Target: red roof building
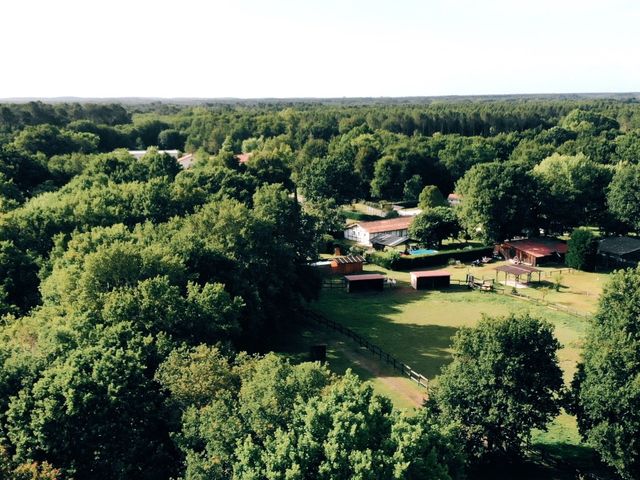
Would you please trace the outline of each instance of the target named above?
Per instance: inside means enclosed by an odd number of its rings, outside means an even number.
[[[542,238],[536,238],[510,241],[496,246],[496,250],[507,259],[514,259],[523,263],[535,266],[547,262],[562,262],[567,252],[567,244],[557,239],[541,237]]]
[[[365,259],[359,255],[350,255],[346,256],[335,257],[331,261],[331,269],[332,273],[337,274],[344,274],[342,275],[357,273],[362,272]]]
[[[448,203],[452,206],[462,203],[462,196],[456,193],[450,193],[447,198]]]
[[[241,164],[245,164],[248,162],[252,155],[252,152],[248,153],[245,153],[237,154],[236,157],[239,163]]]
[[[195,158],[193,153],[188,153],[179,158],[178,158],[177,162],[180,164],[183,169],[187,169],[191,167],[195,161]]]
[[[370,246],[373,240],[377,235],[386,234],[391,234],[400,237],[407,237],[409,227],[415,217],[399,217],[395,218],[379,220],[375,221],[354,223],[347,226],[344,235],[346,239],[353,240],[361,244]]]

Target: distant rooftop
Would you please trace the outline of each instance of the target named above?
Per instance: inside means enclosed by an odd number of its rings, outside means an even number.
[[[150,151],[148,150],[129,150],[128,153],[134,157],[139,160],[140,159]],[[172,149],[174,150],[158,150],[158,153],[164,153],[173,157],[173,158],[178,159],[180,153],[178,150]]]

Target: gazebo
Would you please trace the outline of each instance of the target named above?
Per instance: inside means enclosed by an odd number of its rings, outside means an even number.
[[[508,276],[513,275],[516,283],[520,283],[520,277],[526,275],[526,279],[527,283],[531,281],[531,277],[533,273],[538,273],[538,282],[542,281],[541,280],[541,270],[531,266],[519,264],[520,265],[502,265],[495,268],[496,272],[496,282],[498,281],[498,277],[500,272],[504,272],[505,276],[505,285],[508,281]]]

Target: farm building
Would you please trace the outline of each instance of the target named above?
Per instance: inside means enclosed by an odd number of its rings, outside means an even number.
[[[398,237],[408,237],[408,229],[412,222],[414,217],[396,217],[398,218],[386,219],[377,221],[353,223],[347,226],[344,232],[344,238],[355,241],[360,244],[368,246],[372,246],[374,239],[378,236],[389,234]]]
[[[248,162],[252,155],[252,152],[248,153],[244,153],[238,154],[234,157],[237,159],[239,164],[245,164]]]
[[[406,243],[410,240],[408,236],[399,236],[392,234],[378,234],[370,240],[375,250],[384,250],[385,247],[393,247],[401,245]]]
[[[562,262],[567,251],[567,244],[557,239],[540,237],[528,239],[510,241],[496,246],[495,251],[500,254],[506,259],[513,259],[523,263],[535,266],[547,262]]]
[[[147,150],[130,150],[127,152],[137,160],[139,160],[145,155],[150,152]],[[168,155],[176,159],[177,160],[179,156],[180,151],[173,149],[175,150],[158,150],[157,152],[162,154],[163,153]]]
[[[446,288],[450,286],[450,280],[451,274],[445,270],[433,270],[431,271],[422,271],[410,272],[412,287],[417,290],[428,289]]]
[[[620,237],[612,237],[601,240],[598,246],[598,255],[601,261],[608,265],[618,265],[637,266],[640,262],[640,239],[622,236]]]
[[[541,270],[531,266],[523,265],[503,265],[495,268],[496,274],[496,281],[498,281],[499,273],[504,273],[505,277],[505,285],[509,285],[509,275],[513,276],[513,286],[525,283],[530,283],[532,280],[532,274],[538,273],[538,282],[541,282]]]
[[[349,293],[365,291],[384,291],[385,276],[378,274],[361,274],[359,275],[347,275],[344,277],[346,284],[347,292]]]
[[[331,260],[331,272],[335,274],[349,274],[362,272],[363,264],[365,260],[363,256],[357,255],[350,255],[344,256],[336,257]]]
[[[462,201],[462,196],[458,194],[454,193],[448,194],[447,201],[451,207],[452,206],[458,205],[463,202]]]
[[[178,158],[177,162],[180,164],[183,169],[187,169],[191,167],[194,163],[195,162],[195,158],[193,153],[188,153]]]

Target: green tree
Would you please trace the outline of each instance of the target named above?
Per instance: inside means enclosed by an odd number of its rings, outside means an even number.
[[[99,141],[99,137],[95,134],[83,132],[74,132],[60,129],[53,125],[44,124],[31,127],[27,127],[18,134],[14,141],[14,145],[21,149],[32,153],[41,152],[48,156],[67,153],[76,152],[90,153],[96,151]]]
[[[104,330],[96,344],[76,349],[53,362],[33,385],[22,389],[18,395],[12,398],[6,416],[7,437],[15,447],[15,460],[21,462],[45,459],[64,472],[65,477],[106,479],[147,478],[165,478],[175,467],[170,440],[164,424],[161,399],[157,386],[147,376],[148,341],[136,333],[125,323]]]
[[[465,137],[457,135],[451,135],[446,137],[446,142],[444,148],[440,151],[438,155],[442,163],[448,170],[453,181],[456,181],[460,178],[473,166],[477,164],[496,161],[497,153],[491,142],[481,137]]]
[[[407,201],[416,201],[419,197],[422,190],[423,184],[422,178],[417,174],[412,176],[405,182],[403,190],[403,199]]]
[[[573,385],[579,429],[586,442],[596,450],[605,462],[615,468],[623,479],[640,479],[640,274],[640,269],[615,272],[603,291],[597,313],[594,317],[585,342],[582,361],[574,378]]]
[[[542,429],[559,413],[559,394],[563,386],[562,372],[558,363],[557,352],[560,346],[553,334],[553,327],[548,323],[529,316],[512,314],[501,318],[484,317],[475,328],[464,328],[458,331],[453,340],[453,362],[444,368],[432,396],[430,407],[440,412],[443,422],[459,425],[462,439],[471,455],[476,457],[494,454],[519,454],[530,439],[532,428]]]
[[[157,144],[160,149],[176,149],[180,150],[184,149],[185,137],[178,130],[174,129],[166,129],[161,131],[158,135]]]
[[[500,242],[521,234],[527,229],[534,227],[538,220],[538,188],[535,179],[526,167],[512,162],[499,163],[495,162],[473,166],[457,184],[455,191],[465,199],[456,210],[462,226],[470,235],[479,237],[486,242]]]
[[[394,411],[388,399],[375,395],[371,386],[360,381],[349,371],[343,378],[329,387],[325,394],[312,396],[307,402],[297,400],[293,407],[291,421],[283,428],[279,428],[261,443],[252,436],[246,436],[235,452],[234,478],[285,478],[314,479],[318,478],[407,479],[458,479],[462,473],[462,457],[454,445],[424,414],[414,420],[401,417]]]
[[[430,208],[447,206],[448,205],[441,192],[436,186],[432,185],[428,185],[424,187],[419,196],[419,200],[418,207],[422,209],[426,209]]]
[[[343,204],[357,197],[357,188],[353,188],[359,184],[353,170],[353,165],[347,157],[331,154],[323,158],[315,158],[303,168],[298,181],[300,187],[305,198],[314,201],[325,199],[333,199],[339,204]]]
[[[570,240],[568,242],[568,249],[565,260],[567,266],[580,270],[593,270],[595,265],[597,246],[596,239],[591,230],[584,228],[577,228],[572,232]]]
[[[293,186],[291,178],[291,164],[293,160],[293,155],[290,148],[286,147],[271,151],[261,151],[254,153],[246,164],[248,172],[256,178],[259,184],[263,184],[267,183],[274,184],[281,184],[290,190]]]
[[[397,200],[402,198],[403,188],[405,180],[404,169],[404,165],[402,161],[393,156],[385,155],[375,163],[374,174],[371,184],[371,193],[372,197],[380,199]]]
[[[552,230],[562,233],[566,230],[582,225],[601,225],[606,211],[606,189],[611,179],[611,172],[608,167],[597,163],[590,160],[582,154],[571,156],[555,154],[544,160],[533,169],[534,174],[539,180],[545,193],[547,203],[544,207],[544,213]]]
[[[610,210],[616,218],[627,225],[636,232],[640,232],[640,190],[637,185],[640,185],[640,164],[621,164],[616,170],[608,190],[607,201]]]
[[[430,246],[441,246],[444,239],[457,237],[460,231],[459,223],[454,211],[449,207],[435,207],[426,209],[414,219],[409,229],[409,233],[412,238]]]

